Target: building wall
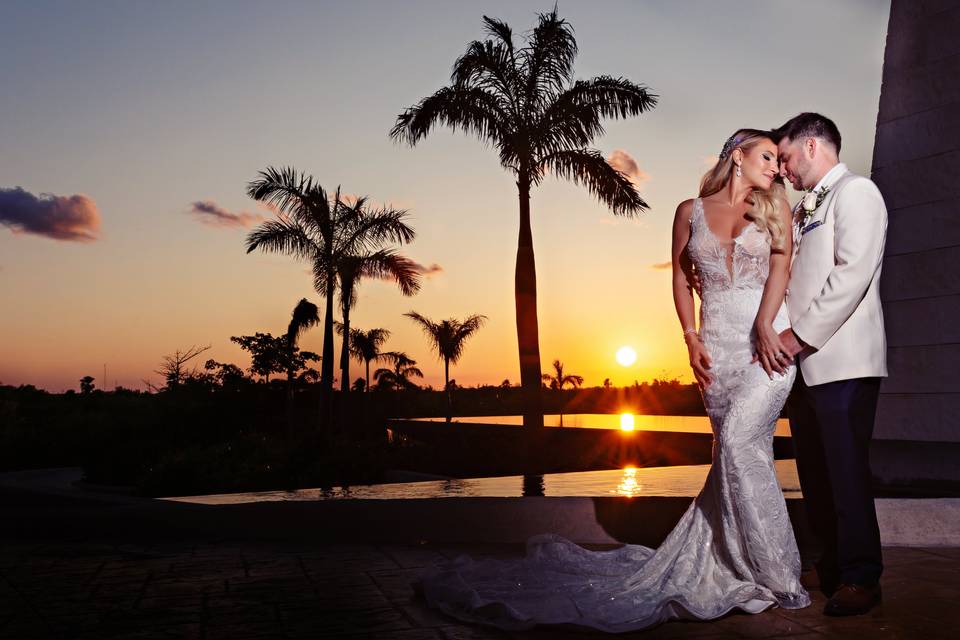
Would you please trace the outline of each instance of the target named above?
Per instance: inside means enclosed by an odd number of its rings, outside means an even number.
[[[888,342],[889,378],[883,381],[872,455],[875,473],[885,480],[948,479],[960,481],[960,0],[892,0],[876,132],[872,177],[883,193],[890,216],[881,283]]]

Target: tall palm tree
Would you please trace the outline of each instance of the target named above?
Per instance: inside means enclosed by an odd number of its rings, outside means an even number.
[[[273,205],[278,211],[277,218],[263,222],[248,234],[246,240],[247,254],[257,249],[269,252],[288,254],[311,262],[315,288],[325,299],[321,376],[321,418],[326,429],[332,429],[333,352],[333,300],[337,287],[336,269],[343,257],[374,250],[387,241],[403,243],[411,241],[416,233],[403,221],[406,211],[385,208],[365,214],[366,198],[358,198],[351,206],[341,198],[339,186],[332,197],[310,176],[291,167],[281,168],[268,167],[247,185],[248,197]]]
[[[389,352],[382,354],[385,358],[393,361],[393,369],[381,368],[375,371],[374,378],[380,386],[391,388],[396,390],[409,389],[416,386],[409,378],[414,377],[423,378],[423,372],[416,366],[416,361],[410,358],[403,352]]]
[[[555,371],[555,375],[545,374],[542,375],[542,380],[548,383],[550,389],[557,390],[562,390],[565,385],[569,384],[575,388],[579,388],[583,383],[584,380],[582,376],[571,374],[564,375],[564,366],[562,362],[555,358],[553,365]]]
[[[375,328],[365,331],[358,328],[350,328],[349,352],[352,357],[365,364],[366,369],[364,390],[368,393],[370,386],[370,362],[388,359],[387,354],[381,353],[380,349],[389,337],[390,333],[387,329]],[[336,331],[342,336],[344,335],[344,323],[336,322]]]
[[[536,279],[530,217],[530,190],[541,182],[547,172],[583,185],[618,215],[633,216],[648,207],[626,175],[610,167],[599,150],[587,148],[593,139],[604,132],[600,118],[623,118],[640,114],[656,106],[657,97],[642,86],[620,77],[603,76],[573,82],[572,66],[578,50],[571,26],[554,11],[539,15],[539,22],[521,48],[515,46],[512,30],[505,22],[484,16],[483,21],[489,39],[470,43],[465,53],[455,62],[450,83],[399,115],[389,136],[415,146],[437,123],[476,136],[498,150],[501,165],[515,176],[519,194],[520,221],[515,276],[515,303],[520,366],[524,400],[524,428],[543,427],[540,360],[536,303]]]
[[[444,360],[445,372],[445,388],[447,403],[447,421],[452,421],[452,399],[449,374],[449,369],[451,362],[455,364],[462,355],[466,339],[478,331],[487,317],[479,314],[472,315],[461,322],[453,318],[447,319],[437,323],[415,312],[409,312],[404,315],[414,320],[420,325],[438,356]]]
[[[420,276],[415,262],[398,254],[393,249],[381,249],[376,251],[356,255],[344,256],[340,262],[337,271],[340,292],[339,297],[343,321],[338,330],[343,337],[340,361],[341,375],[341,390],[343,394],[349,393],[349,382],[350,342],[353,336],[350,326],[350,312],[357,300],[357,289],[362,278],[393,278],[404,296],[413,296],[420,288]],[[369,370],[367,380],[369,383]]]

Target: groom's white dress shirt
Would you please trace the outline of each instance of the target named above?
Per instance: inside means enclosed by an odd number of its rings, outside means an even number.
[[[887,376],[886,342],[879,288],[879,284],[887,225],[887,211],[880,191],[870,179],[853,174],[843,163],[839,163],[824,176],[814,189],[830,188],[820,206],[794,233],[798,241],[792,263],[786,305],[793,330],[800,339],[811,347],[800,354],[799,365],[806,384],[813,385],[854,378]]]

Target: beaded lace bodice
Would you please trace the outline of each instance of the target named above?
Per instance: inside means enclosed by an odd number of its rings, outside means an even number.
[[[688,254],[699,270],[704,290],[719,289],[762,289],[769,273],[770,238],[768,234],[752,221],[731,241],[723,241],[714,234],[707,223],[702,199],[696,198],[690,220],[691,233],[687,248]]]

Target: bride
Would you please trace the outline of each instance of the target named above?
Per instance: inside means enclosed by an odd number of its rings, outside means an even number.
[[[811,602],[800,582],[800,557],[782,493],[775,474],[772,445],[775,424],[796,375],[795,365],[783,356],[777,333],[789,325],[783,302],[792,252],[791,214],[778,173],[775,133],[742,128],[727,140],[714,167],[702,179],[699,197],[679,204],[673,226],[673,296],[691,362],[713,430],[712,465],[703,489],[658,549],[630,544],[608,551],[590,551],[556,534],[542,534],[528,538],[526,558],[474,560],[465,555],[423,571],[418,585],[429,605],[457,618],[510,630],[526,629],[538,624],[560,624],[617,632],[643,629],[671,619],[715,619],[736,608],[755,614],[770,607],[803,608]],[[692,284],[697,279],[701,291],[700,330],[695,329]],[[755,352],[766,366],[756,363]]]

